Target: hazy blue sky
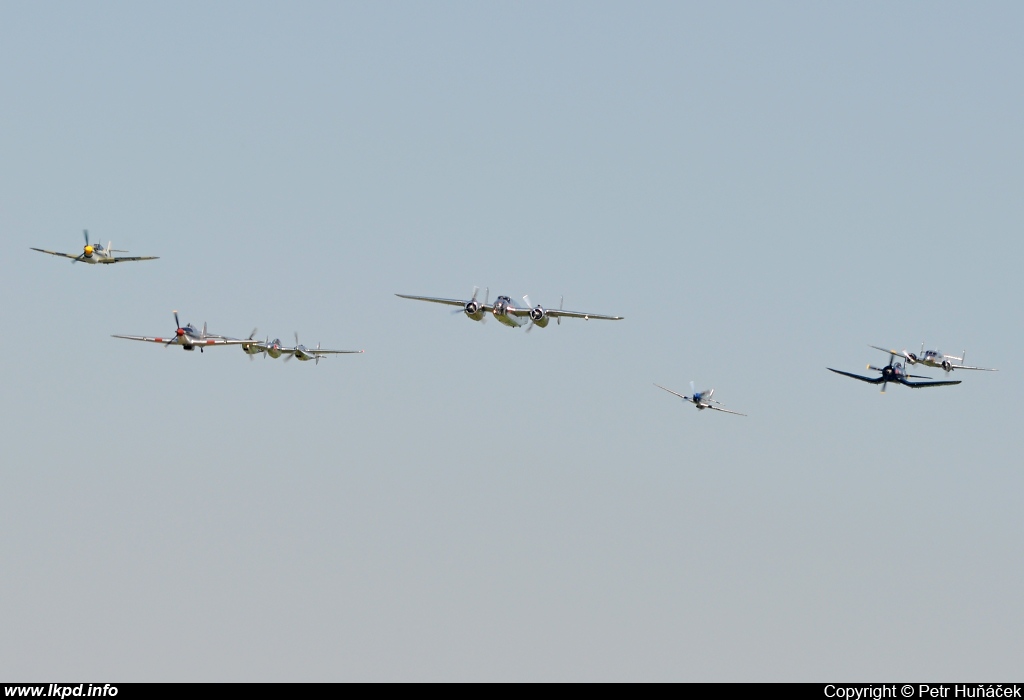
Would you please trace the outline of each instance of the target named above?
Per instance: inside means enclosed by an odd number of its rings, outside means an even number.
[[[0,227],[6,247],[0,274],[7,357],[1,368],[0,677],[9,680],[1005,680],[1019,675],[1024,654],[1024,537],[1020,349],[1024,130],[1024,7],[1019,3],[607,3],[603,2],[0,3]],[[111,333],[171,334],[172,312],[221,334],[290,337],[367,352],[311,364],[247,358],[234,347],[193,354],[110,338]],[[393,294],[468,295],[475,285],[552,306],[626,316],[624,322],[568,321],[531,333],[472,321]],[[956,388],[886,392],[827,372],[886,362],[868,343],[918,350],[922,341],[1000,373],[955,373]],[[99,268],[32,253],[30,246],[78,252],[82,232],[159,261]],[[749,418],[697,411],[651,385],[687,390],[691,378]]]

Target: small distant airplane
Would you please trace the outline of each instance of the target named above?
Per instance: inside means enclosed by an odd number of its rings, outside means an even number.
[[[937,350],[925,350],[923,342],[920,353],[916,355],[905,350],[898,351],[871,345],[872,348],[903,357],[909,364],[914,365],[919,363],[930,367],[943,369],[947,374],[951,371],[958,369],[986,371],[997,371],[999,370],[964,365],[965,350],[960,357],[943,354]]]
[[[248,355],[254,354],[252,348],[259,345],[259,341],[254,339],[256,328],[248,339],[235,339],[208,333],[206,323],[200,331],[190,324],[183,327],[180,323],[177,311],[173,311],[176,324],[175,334],[169,338],[126,335],[115,335],[111,337],[147,342],[160,343],[168,347],[173,344],[180,345],[185,351],[194,351],[197,347],[202,352],[206,347],[228,345],[241,345]]]
[[[112,253],[123,253],[129,251],[113,249],[110,241],[105,248],[100,244],[92,245],[89,240],[88,230],[84,230],[85,245],[81,254],[76,256],[72,254],[56,252],[37,248],[30,248],[36,251],[72,259],[72,262],[83,262],[91,264],[110,264],[131,261],[154,260],[159,258],[151,256],[115,257]]]
[[[452,314],[462,312],[473,321],[485,321],[488,311],[502,324],[510,327],[517,328],[529,323],[528,332],[535,326],[543,328],[547,326],[551,318],[555,319],[559,325],[562,317],[604,320],[622,320],[622,317],[563,310],[560,303],[559,309],[546,309],[539,304],[534,306],[527,296],[522,297],[526,303],[526,307],[516,307],[509,296],[499,296],[493,304],[489,304],[489,288],[483,304],[477,300],[479,288],[475,286],[471,300],[450,299],[398,294],[399,297],[461,307]]]
[[[710,409],[736,415],[747,416],[744,414],[724,409],[720,403],[712,399],[714,389],[698,392],[695,389],[695,383],[691,380],[691,396],[686,396],[656,384],[655,386],[695,405],[698,410]]]
[[[890,353],[890,360],[888,365],[880,368],[868,365],[867,369],[882,372],[881,376],[876,378],[870,378],[830,368],[826,368],[835,373],[857,379],[871,384],[881,384],[881,393],[885,392],[887,383],[894,382],[913,388],[920,388],[961,384],[961,380],[951,381],[910,382],[907,378],[922,379],[930,379],[925,376],[907,374],[904,369],[903,364],[894,360],[898,353]]]
[[[322,359],[332,354],[356,354],[363,353],[363,350],[335,350],[321,349],[319,342],[315,349],[307,348],[299,343],[296,331],[295,336],[296,345],[290,348],[282,345],[280,339],[277,339],[256,345],[254,350],[245,349],[251,358],[258,352],[262,352],[273,358],[278,358],[285,355],[285,363],[293,357],[301,361],[314,360],[316,365]]]

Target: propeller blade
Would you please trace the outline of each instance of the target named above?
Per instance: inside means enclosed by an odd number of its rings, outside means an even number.
[[[294,356],[294,354],[292,353],[287,353],[284,358],[284,362],[286,363],[291,360]]]
[[[295,340],[295,344],[297,348],[299,346],[299,342],[297,332],[296,330],[294,333]]]
[[[485,297],[485,305],[489,305],[489,287],[486,288]]]
[[[181,328],[177,309],[173,311],[176,325],[176,329]]]
[[[90,245],[88,231],[83,229],[83,233],[86,246]]]
[[[471,301],[476,301],[477,296],[478,294],[479,288],[478,286],[474,286],[473,291],[473,293],[471,297]]]
[[[559,311],[563,311],[564,296],[564,294],[560,299]],[[561,320],[561,316],[556,317],[556,325],[560,325]]]
[[[532,309],[533,305],[528,296],[529,295],[525,295],[522,297],[526,303],[528,308]]]
[[[886,391],[886,387],[888,382],[882,382],[881,387],[881,393],[883,393],[883,395]]]
[[[256,334],[258,329],[254,327],[249,337],[247,338],[250,340],[252,340]]]

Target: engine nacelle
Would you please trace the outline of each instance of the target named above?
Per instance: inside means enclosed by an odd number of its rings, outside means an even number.
[[[475,300],[471,300],[465,304],[464,313],[471,319],[475,321],[479,321],[483,319],[485,314],[485,311],[480,303]]]
[[[918,361],[918,357],[913,353],[907,353],[907,358],[911,364],[916,364]]]
[[[952,367],[951,363],[947,360],[943,360],[942,365],[942,369],[946,372],[947,372],[951,371]]]
[[[550,320],[545,310],[539,305],[530,310],[530,317],[534,325],[536,325],[543,328],[547,326]]]

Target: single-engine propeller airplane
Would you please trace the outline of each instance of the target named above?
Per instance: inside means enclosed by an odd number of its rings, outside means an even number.
[[[255,346],[254,350],[245,348],[250,357],[258,352],[265,353],[264,358],[268,355],[273,358],[278,358],[285,355],[285,363],[293,357],[301,361],[313,360],[317,365],[319,360],[333,354],[356,354],[363,353],[363,350],[337,350],[321,349],[319,342],[316,348],[308,348],[299,343],[297,332],[295,332],[296,345],[290,348],[282,345],[280,339],[276,339],[272,342],[268,340]]]
[[[881,384],[881,392],[885,393],[887,382],[899,383],[912,388],[921,388],[961,384],[961,380],[949,381],[937,381],[915,382],[908,381],[908,379],[930,379],[925,376],[907,374],[902,363],[895,361],[896,353],[890,352],[890,360],[888,365],[884,367],[875,367],[868,364],[867,369],[881,372],[881,376],[874,378],[866,377],[834,369],[828,368],[832,372],[874,384]]]
[[[741,416],[747,415],[723,408],[720,402],[712,400],[714,389],[698,392],[695,389],[695,383],[691,380],[691,396],[686,396],[656,384],[655,386],[695,405],[698,410],[710,409]]]
[[[89,240],[88,230],[84,230],[85,245],[81,254],[77,255],[57,252],[36,248],[30,248],[36,251],[58,256],[69,258],[74,262],[83,262],[91,264],[109,264],[132,261],[154,260],[159,258],[150,256],[115,257],[113,253],[123,253],[129,251],[112,249],[112,242],[108,242],[105,248],[100,244],[92,245]]]
[[[155,337],[128,335],[115,335],[111,337],[147,342],[160,343],[167,347],[173,344],[180,345],[185,351],[194,351],[197,347],[201,352],[207,347],[230,345],[241,345],[248,354],[253,354],[251,348],[259,345],[259,341],[254,339],[256,328],[248,339],[236,339],[208,333],[205,322],[201,331],[190,324],[181,327],[177,311],[173,311],[176,324],[175,335],[168,337]]]
[[[499,296],[492,305],[489,301],[489,288],[482,304],[477,299],[479,288],[475,286],[471,300],[451,299],[398,294],[402,298],[418,300],[460,307],[451,313],[456,314],[461,312],[474,321],[485,321],[488,312],[504,325],[515,328],[528,324],[527,333],[535,326],[545,328],[553,317],[559,325],[563,317],[604,320],[622,320],[622,316],[612,316],[564,310],[561,305],[558,309],[547,309],[538,304],[534,306],[527,296],[522,297],[526,303],[526,307],[517,307],[509,296]]]
[[[959,369],[985,371],[999,371],[995,369],[964,365],[965,350],[960,357],[944,354],[937,350],[925,350],[923,342],[919,354],[910,353],[906,350],[898,351],[871,345],[872,348],[903,357],[910,365],[922,364],[926,366],[944,370],[947,374],[951,371]]]

